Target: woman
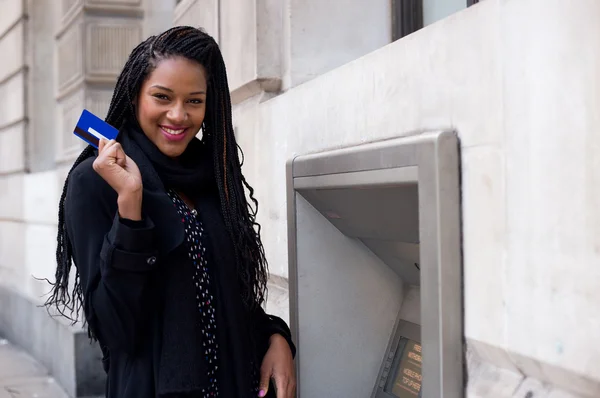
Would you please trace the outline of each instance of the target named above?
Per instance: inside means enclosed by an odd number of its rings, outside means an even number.
[[[253,191],[243,177],[232,123],[230,98],[224,62],[216,42],[207,34],[192,27],[176,27],[144,41],[133,50],[116,84],[106,121],[120,130],[118,141],[101,141],[98,151],[88,146],[77,159],[67,179],[60,202],[56,278],[48,305],[56,306],[62,314],[83,308],[90,336],[98,340],[104,354],[103,363],[107,375],[107,397],[249,397],[254,396],[293,397],[295,388],[293,357],[295,350],[288,327],[281,319],[265,314],[260,305],[265,301],[267,266],[254,210],[246,200],[244,186],[256,207]],[[71,258],[76,266],[75,284],[71,295],[69,289]]]

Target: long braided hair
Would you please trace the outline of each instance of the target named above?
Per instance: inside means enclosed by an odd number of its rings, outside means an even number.
[[[226,227],[233,240],[243,303],[248,310],[253,310],[265,301],[268,272],[266,259],[260,237],[260,225],[256,222],[257,206],[253,188],[248,184],[241,172],[241,164],[238,154],[239,147],[236,142],[232,124],[231,103],[224,61],[218,46],[213,38],[200,29],[186,26],[172,28],[157,36],[151,36],[132,51],[117,81],[105,121],[119,130],[127,120],[136,120],[134,104],[143,82],[156,67],[160,61],[170,57],[180,56],[197,62],[205,68],[208,74],[207,106],[203,129],[203,140],[212,146],[216,180],[218,185],[222,213]],[[64,204],[69,180],[67,176],[59,204],[59,218],[56,255],[57,267],[51,292],[45,304],[47,308],[54,307],[61,314],[74,322],[78,320],[83,302],[83,294],[78,271],[75,276],[72,291],[69,293],[69,281],[72,262],[72,248],[67,235],[64,213]],[[76,160],[71,170],[86,159],[94,155],[94,148],[87,146]],[[244,188],[248,189],[253,206],[247,201]]]

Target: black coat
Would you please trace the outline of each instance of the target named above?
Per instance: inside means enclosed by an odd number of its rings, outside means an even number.
[[[93,158],[89,158],[76,167],[70,175],[65,205],[65,216],[67,231],[73,250],[73,259],[79,273],[84,297],[84,311],[86,319],[97,338],[104,354],[103,363],[107,376],[106,396],[110,398],[156,398],[157,364],[161,347],[161,325],[165,320],[161,308],[161,298],[165,294],[162,270],[176,265],[186,258],[180,247],[184,246],[184,233],[180,219],[173,210],[172,202],[163,189],[158,189],[159,184],[146,184],[148,164],[143,164],[143,159],[134,159],[140,168],[144,179],[143,208],[144,220],[137,223],[118,217],[116,192],[92,169]],[[258,354],[261,359],[268,348],[268,338],[275,333],[283,334],[295,354],[289,329],[282,320],[259,309],[255,313],[238,315],[251,317],[256,330],[244,331],[254,335],[259,347]],[[207,209],[212,214],[220,214],[218,200],[214,193],[197,199],[197,208]],[[226,357],[224,365],[232,373],[244,368],[234,363],[236,358]],[[237,398],[241,394],[232,386],[229,392],[220,391],[223,398]],[[236,327],[228,322],[228,327]]]

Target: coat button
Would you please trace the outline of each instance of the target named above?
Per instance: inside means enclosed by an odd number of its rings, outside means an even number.
[[[155,256],[152,256],[147,259],[147,263],[150,265],[154,265],[155,264],[157,260]]]

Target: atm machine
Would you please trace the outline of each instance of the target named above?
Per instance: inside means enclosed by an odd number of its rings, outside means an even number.
[[[460,224],[459,147],[457,135],[452,131],[423,133],[319,153],[299,156],[287,163],[288,232],[290,293],[290,324],[297,347],[296,365],[299,398],[415,398],[458,398],[464,396],[463,367],[462,269]]]

